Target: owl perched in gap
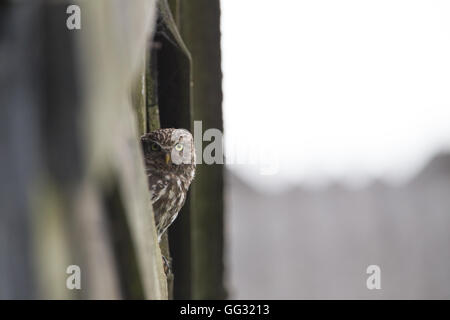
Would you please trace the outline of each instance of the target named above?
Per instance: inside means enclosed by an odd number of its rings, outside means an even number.
[[[155,216],[155,222],[157,230],[158,241],[160,241],[163,234],[176,218],[186,199],[188,189],[195,175],[195,153],[193,137],[190,132],[184,129],[165,128],[156,130],[142,136],[141,138],[144,154],[146,170],[148,177],[149,186],[151,193],[151,200]]]

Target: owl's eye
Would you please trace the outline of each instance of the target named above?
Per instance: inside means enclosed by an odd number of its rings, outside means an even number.
[[[183,145],[179,143],[175,145],[175,149],[176,151],[180,151],[183,150]]]
[[[158,151],[162,148],[156,143],[154,141],[151,145],[151,150],[154,151]]]

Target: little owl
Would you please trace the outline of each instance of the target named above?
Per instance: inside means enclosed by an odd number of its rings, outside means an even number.
[[[184,129],[165,128],[156,130],[142,136],[141,139],[144,152],[146,171],[148,178],[149,186],[151,193],[151,200],[155,216],[155,222],[157,230],[158,241],[161,241],[161,237],[176,218],[186,199],[186,195],[195,173],[195,152],[193,138],[190,132]]]

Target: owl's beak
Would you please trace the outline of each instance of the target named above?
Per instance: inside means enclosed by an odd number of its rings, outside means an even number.
[[[170,160],[171,160],[170,153],[166,153],[165,156],[165,163],[168,164],[169,164]]]

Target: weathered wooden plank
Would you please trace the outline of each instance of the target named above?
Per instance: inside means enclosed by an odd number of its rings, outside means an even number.
[[[9,81],[8,87],[0,91],[2,109],[1,126],[6,140],[0,149],[10,156],[2,164],[0,171],[13,185],[13,189],[1,187],[2,208],[0,214],[5,240],[0,247],[0,273],[6,284],[1,286],[1,297],[92,298],[167,298],[167,287],[157,240],[138,135],[145,127],[145,89],[140,92],[133,89],[133,79],[143,76],[142,63],[148,40],[151,36],[155,19],[156,1],[138,0],[127,2],[116,0],[85,1],[69,1],[81,7],[82,29],[69,31],[66,27],[68,1],[51,1],[34,4],[6,5],[0,9],[2,34],[8,35],[1,39],[2,55],[2,83]],[[79,265],[82,273],[82,289],[70,291],[65,287],[66,269],[69,264]],[[17,197],[7,196],[12,190]]]
[[[220,0],[192,0],[190,1],[177,1],[179,16],[179,22],[181,35],[192,57],[193,101],[193,119],[202,121],[203,130],[214,128],[223,131],[222,110],[222,83],[220,37]],[[192,187],[191,208],[191,228],[192,238],[191,242],[192,276],[192,299],[223,299],[226,295],[223,283],[224,264],[223,259],[223,208],[224,204],[223,195],[223,164],[208,165],[204,163],[197,165],[195,182]],[[201,158],[203,147],[196,156]]]

